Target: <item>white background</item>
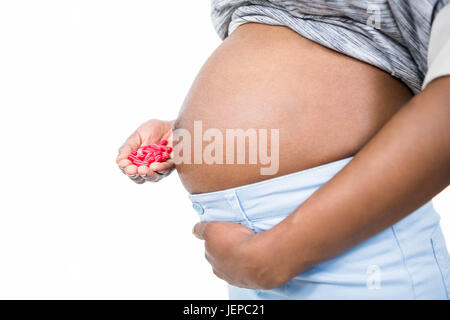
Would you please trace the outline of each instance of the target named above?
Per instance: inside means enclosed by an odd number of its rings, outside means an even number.
[[[134,185],[117,169],[114,161],[117,149],[126,137],[143,121],[150,118],[173,119],[201,65],[220,42],[211,24],[209,1],[19,1],[0,1],[0,163],[3,170],[0,177],[0,298],[85,298],[163,299],[168,298],[227,298],[225,283],[215,278],[203,255],[203,244],[190,233],[197,217],[176,174],[158,184]],[[450,193],[448,189],[433,201],[441,214],[444,232],[450,240]]]

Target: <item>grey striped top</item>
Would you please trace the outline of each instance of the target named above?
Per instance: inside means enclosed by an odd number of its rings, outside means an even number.
[[[212,0],[212,17],[214,26],[219,35],[223,39],[229,35],[236,27],[247,22],[254,22],[266,24],[287,26],[301,35],[322,45],[368,63],[388,72],[401,80],[416,94],[420,91],[426,74],[428,70],[427,57],[432,24],[437,14],[450,0],[302,0],[292,1],[272,0],[268,1],[256,0],[247,1],[239,0]]]

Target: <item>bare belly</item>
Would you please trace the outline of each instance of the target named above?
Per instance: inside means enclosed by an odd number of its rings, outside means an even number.
[[[194,121],[201,121],[202,133],[213,127],[224,134],[224,163],[180,163],[175,166],[183,184],[190,193],[201,193],[215,191],[256,182],[320,165],[353,155],[364,146],[401,106],[411,98],[411,93],[401,82],[375,67],[328,49],[302,37],[285,27],[245,24],[240,27],[220,45],[204,65],[188,94],[175,124],[175,129],[187,129],[192,135],[192,150],[194,150]],[[226,163],[226,129],[255,129],[257,133],[266,128],[269,141],[271,129],[277,129],[279,133],[278,146],[279,152],[277,173],[263,174],[261,168],[269,167],[267,163],[250,163],[249,158],[252,146],[249,138],[244,148],[247,153],[246,163]],[[211,142],[203,141],[201,147],[205,147]],[[268,140],[269,153],[272,146]],[[239,152],[236,146],[234,152]]]

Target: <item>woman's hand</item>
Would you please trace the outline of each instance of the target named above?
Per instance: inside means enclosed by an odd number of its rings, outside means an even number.
[[[168,145],[173,147],[172,130],[173,121],[164,121],[155,119],[151,119],[143,124],[131,135],[119,149],[119,154],[116,161],[120,169],[133,181],[139,184],[143,183],[147,181],[156,182],[160,180],[171,173],[175,167],[173,159],[170,158],[166,161],[161,163],[157,162],[152,163],[149,167],[143,166],[137,167],[136,165],[132,164],[128,157],[132,151],[134,151],[143,146],[158,142],[164,139],[168,140]]]
[[[282,284],[285,280],[282,276],[281,268],[277,267],[272,267],[270,250],[258,240],[260,235],[255,234],[252,230],[238,223],[222,222],[203,222],[197,223],[194,227],[193,232],[196,237],[205,241],[205,257],[211,265],[215,275],[230,284],[239,287],[255,289],[271,289]]]

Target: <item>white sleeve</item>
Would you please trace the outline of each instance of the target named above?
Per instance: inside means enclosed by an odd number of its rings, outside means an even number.
[[[440,10],[433,23],[431,33],[428,51],[428,71],[421,89],[423,89],[432,81],[437,78],[448,75],[450,75],[450,4]]]

